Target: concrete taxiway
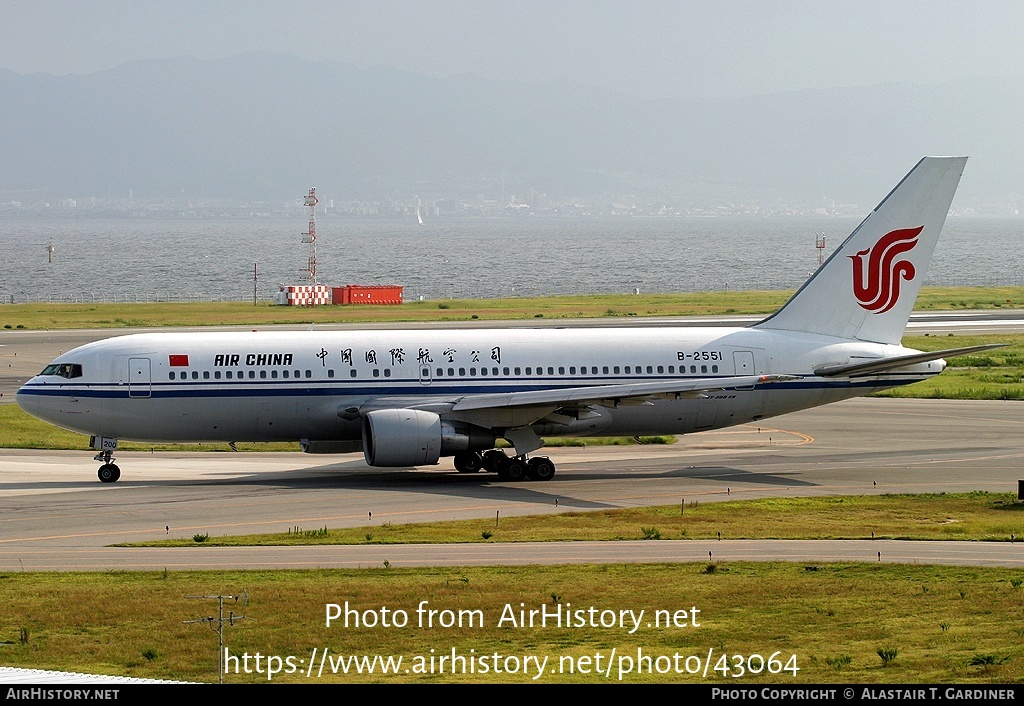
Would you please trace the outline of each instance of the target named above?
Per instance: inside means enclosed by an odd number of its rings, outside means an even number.
[[[1024,471],[1024,403],[879,399],[858,399],[773,419],[761,427],[744,426],[683,437],[676,445],[550,449],[559,472],[551,482],[502,483],[491,474],[457,474],[447,466],[407,470],[368,469],[358,455],[328,456],[257,453],[119,453],[122,479],[112,486],[98,483],[90,452],[0,451],[0,571],[29,570],[371,566],[428,564],[563,563],[586,561],[692,561],[714,559],[856,560],[1021,565],[1024,549],[1022,543],[764,542],[619,542],[387,547],[243,548],[132,549],[108,547],[111,543],[206,533],[220,535],[344,526],[374,527],[386,523],[472,518],[498,521],[507,516],[739,498],[906,492],[1015,491]]]

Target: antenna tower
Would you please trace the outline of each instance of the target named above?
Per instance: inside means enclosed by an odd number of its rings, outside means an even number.
[[[824,261],[824,251],[826,246],[825,241],[826,237],[824,233],[816,234],[816,244],[815,246],[818,251],[818,265],[820,268]]]
[[[315,193],[315,187],[310,189],[309,193],[304,198],[304,205],[310,209],[308,231],[303,233],[302,242],[310,245],[310,252],[308,260],[308,266],[302,272],[302,279],[309,281],[312,284],[317,284],[316,239],[316,228],[315,217],[316,207],[318,200]]]

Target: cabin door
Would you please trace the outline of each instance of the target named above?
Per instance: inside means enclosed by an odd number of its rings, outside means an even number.
[[[128,363],[129,374],[128,378],[129,398],[147,398],[151,397],[151,368],[150,359],[146,358],[129,358]]]

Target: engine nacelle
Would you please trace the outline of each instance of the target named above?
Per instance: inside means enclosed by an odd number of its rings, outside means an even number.
[[[369,466],[405,466],[437,464],[441,450],[441,423],[439,415],[427,411],[404,409],[386,409],[369,412],[364,416],[362,430],[364,458]]]
[[[393,467],[436,464],[441,455],[450,455],[460,451],[469,451],[493,448],[495,441],[494,432],[472,425],[442,421],[436,413],[421,410],[401,409],[387,409],[369,412],[364,416],[362,430],[362,447],[367,465]]]

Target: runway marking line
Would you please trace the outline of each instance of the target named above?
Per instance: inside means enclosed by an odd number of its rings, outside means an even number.
[[[787,445],[802,445],[814,442],[814,438],[807,434],[792,430],[752,425],[753,424],[747,424],[738,426],[728,430],[715,430],[699,432],[695,432],[691,434],[679,435],[681,439],[687,439],[693,437],[705,438],[711,436],[717,436],[747,434],[755,433],[764,434],[782,434],[795,436],[799,439],[797,443]],[[760,432],[754,431],[756,428]]]

